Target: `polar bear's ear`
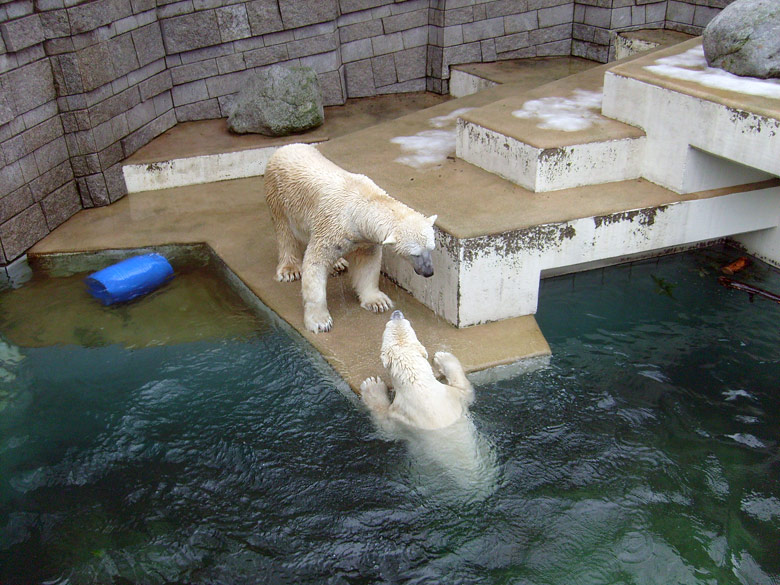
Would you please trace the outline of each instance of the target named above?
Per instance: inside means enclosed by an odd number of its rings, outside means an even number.
[[[429,223],[432,225],[434,224],[438,216],[436,214],[429,217],[428,218]]]
[[[384,245],[392,245],[397,243],[397,241],[396,237],[392,234],[391,234],[381,243]]]

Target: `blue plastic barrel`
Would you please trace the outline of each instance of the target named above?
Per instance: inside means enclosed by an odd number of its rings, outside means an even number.
[[[173,269],[165,257],[158,254],[152,253],[129,258],[107,267],[88,276],[85,281],[89,293],[105,305],[128,301],[151,292],[173,278]]]

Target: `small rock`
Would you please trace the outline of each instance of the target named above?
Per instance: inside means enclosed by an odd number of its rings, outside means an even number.
[[[228,118],[228,126],[231,131],[238,133],[259,133],[270,136],[283,136],[315,128],[324,122],[324,114],[321,92],[316,73],[310,67],[286,67],[275,65],[254,75],[248,84],[241,89],[236,97],[232,111]]]
[[[725,8],[709,23],[703,34],[703,46],[706,59],[710,66],[720,68],[737,75],[764,78],[780,78],[780,2],[776,0],[737,0]]]

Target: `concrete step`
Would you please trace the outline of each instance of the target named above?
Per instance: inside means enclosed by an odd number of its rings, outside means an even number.
[[[638,178],[645,137],[641,129],[601,116],[602,84],[607,67],[601,66],[462,114],[457,127],[457,157],[535,192],[542,192]]]
[[[557,68],[563,73],[554,78],[560,78],[575,74],[595,66],[596,62],[578,57],[539,57],[537,58],[514,59],[484,63],[459,64],[450,66],[449,93],[451,97],[464,97],[500,84],[516,82],[521,77],[528,79],[539,76],[540,81],[537,85],[550,81],[550,67]],[[683,32],[660,29],[641,29],[637,30],[616,32],[612,40],[614,59],[619,60],[657,48],[676,44],[694,38]]]
[[[123,162],[123,171],[128,192],[133,193],[263,175],[267,161],[276,149],[283,145],[296,142],[317,143],[402,115],[410,110],[425,109],[449,98],[431,93],[413,93],[352,100],[342,106],[325,107],[325,123],[320,127],[302,134],[285,137],[269,137],[257,134],[238,135],[229,131],[225,119],[205,120],[178,124],[153,140]]]
[[[682,32],[663,29],[641,29],[630,31],[620,31],[613,33],[615,38],[611,41],[614,48],[614,59],[619,60],[658,48],[672,45],[684,42],[693,38],[693,36]]]
[[[132,193],[171,188],[262,175],[269,158],[277,148],[285,144],[298,141],[314,143],[329,139],[323,128],[298,138],[272,138],[256,134],[238,135],[230,133],[225,119],[216,119],[178,124],[136,152],[123,162],[123,172],[128,192]]]
[[[438,214],[433,278],[418,278],[406,262],[391,254],[385,254],[384,272],[440,317],[461,328],[536,313],[540,277],[619,262],[635,257],[651,256],[747,232],[777,227],[776,201],[780,193],[780,180],[681,195],[641,178],[536,193],[442,151],[439,157],[430,157],[432,144],[424,142],[429,131],[454,131],[455,121],[486,92],[497,92],[505,86],[496,87],[323,143],[319,147],[325,156],[350,171],[368,175],[389,194],[426,215]],[[404,149],[407,138],[416,138],[420,156]]]
[[[663,186],[682,193],[761,180],[773,176],[780,176],[780,82],[732,75],[722,70],[708,67],[699,38],[672,47],[658,50],[612,67],[605,75],[603,110],[604,115],[640,128],[647,134],[645,156],[642,162],[641,175]]]
[[[463,64],[450,66],[449,94],[453,97],[464,97],[501,84],[516,83],[521,80],[525,87],[535,87],[598,66],[596,62],[577,57],[536,57],[538,58],[515,59],[484,63]]]

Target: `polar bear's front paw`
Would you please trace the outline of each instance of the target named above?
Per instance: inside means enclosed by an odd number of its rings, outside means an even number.
[[[434,354],[433,363],[435,371],[438,375],[442,375],[449,379],[462,369],[459,361],[451,352],[439,351]]]
[[[367,310],[377,313],[386,311],[394,306],[392,300],[386,295],[380,291],[361,298],[361,307]]]
[[[287,261],[278,265],[276,272],[276,280],[282,282],[292,282],[301,279],[301,266],[299,262],[295,261]]]
[[[304,322],[307,329],[315,333],[323,332],[327,332],[331,330],[333,323],[330,313],[325,309],[313,309],[304,311]]]
[[[331,269],[331,276],[335,276],[347,270],[349,266],[349,262],[345,258],[341,257],[336,261]]]
[[[379,377],[370,377],[363,381],[360,386],[361,398],[369,409],[376,411],[380,411],[387,408],[390,404],[386,385]]]

